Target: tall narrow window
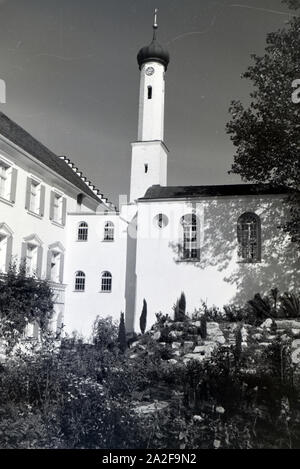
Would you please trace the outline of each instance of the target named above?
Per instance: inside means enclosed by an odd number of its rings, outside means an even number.
[[[0,224],[0,274],[3,273],[7,273],[11,262],[12,252],[12,232],[8,226],[4,223]]]
[[[0,232],[0,273],[5,272],[6,270],[6,252],[7,240],[7,236],[3,235]]]
[[[23,263],[25,263],[26,268],[26,272],[28,276],[33,276],[41,279],[42,270],[43,252],[42,242],[35,233],[23,239],[25,240],[22,242],[21,253],[21,259]]]
[[[40,203],[41,187],[39,183],[33,180],[31,180],[30,191],[30,211],[31,211],[35,213],[39,213],[40,209]]]
[[[7,200],[10,200],[11,191],[12,187],[12,174],[13,172],[11,167],[4,162],[0,161],[0,197],[1,197]]]
[[[7,198],[7,194],[8,178],[8,167],[3,164],[1,164],[0,167],[0,196],[4,198]]]
[[[0,160],[0,198],[4,199],[13,203],[15,203],[16,192],[17,174],[17,169],[12,167],[4,161]]]
[[[37,271],[38,251],[38,246],[33,244],[28,243],[27,245],[26,256],[26,265],[27,273],[30,277],[35,275]]]
[[[62,222],[62,197],[56,194],[55,193],[54,200],[54,206],[53,204],[54,210],[54,215],[53,220],[61,224]]]
[[[112,290],[112,276],[110,272],[105,272],[102,274],[101,281],[101,291],[104,292],[111,292]]]
[[[152,98],[152,86],[148,86],[148,99],[151,100]]]
[[[50,203],[50,218],[52,221],[64,226],[66,222],[66,221],[67,199],[54,191],[51,192]]]
[[[261,259],[261,225],[260,218],[254,213],[249,212],[242,214],[238,220],[237,228],[238,246],[238,254],[240,261],[247,263],[259,262]]]
[[[147,163],[144,165],[145,173],[146,174],[147,174],[149,169],[149,165]]]
[[[105,224],[104,231],[104,241],[114,241],[114,224],[112,222],[108,222]]]
[[[45,186],[41,184],[41,183],[30,177],[28,177],[27,182],[25,202],[25,208],[31,213],[37,214],[42,217],[44,214],[45,192]]]
[[[58,283],[63,283],[64,271],[64,253],[65,251],[63,245],[59,242],[49,245],[47,255],[47,272],[46,270],[47,277],[51,282]]]
[[[81,291],[81,292],[85,291],[85,283],[86,277],[84,272],[80,271],[77,271],[75,275],[75,291]]]
[[[87,241],[88,239],[88,224],[86,222],[82,222],[79,224],[78,231],[78,241]]]
[[[50,274],[50,280],[56,283],[59,283],[60,281],[60,270],[61,254],[60,252],[52,251],[51,252]]]
[[[182,256],[183,260],[198,260],[200,253],[199,244],[198,225],[197,218],[195,214],[189,214],[182,217],[181,222],[182,227],[183,231],[183,235]]]

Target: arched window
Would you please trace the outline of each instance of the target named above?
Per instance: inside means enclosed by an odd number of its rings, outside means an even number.
[[[86,222],[82,222],[79,224],[78,231],[78,241],[87,241],[88,239],[88,224]]]
[[[111,292],[112,290],[112,276],[110,272],[104,272],[101,277],[101,291],[104,292]]]
[[[257,262],[261,260],[261,225],[260,218],[254,213],[247,212],[249,213],[245,213],[239,217],[237,227],[238,249],[238,254],[240,261],[247,263]]]
[[[77,271],[75,275],[75,291],[85,291],[85,283],[86,277],[84,272],[80,271]]]
[[[199,243],[198,222],[196,214],[187,214],[181,218],[181,223],[183,231],[182,259],[186,260],[198,260],[200,255]]]
[[[114,241],[114,224],[112,222],[108,222],[105,224],[104,231],[104,241]]]

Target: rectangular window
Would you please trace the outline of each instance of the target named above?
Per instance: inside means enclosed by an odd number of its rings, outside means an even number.
[[[66,222],[67,206],[67,199],[57,191],[57,193],[55,190],[51,191],[50,200],[50,209],[49,218],[54,222],[63,226],[65,226]]]
[[[0,235],[0,273],[2,273],[6,271],[6,265],[7,247],[7,237],[1,234]]]
[[[184,231],[184,248],[183,255],[184,259],[197,259],[198,257],[197,234],[197,226],[193,226]]]
[[[31,180],[30,193],[30,211],[34,213],[39,214],[40,213],[41,193],[41,185],[37,182],[33,180]]]
[[[31,244],[27,244],[26,259],[26,265],[27,273],[29,276],[33,276],[37,271],[38,250],[38,246]]]
[[[5,162],[0,162],[0,197],[1,197],[7,200],[10,200],[11,186],[11,182],[12,168],[4,163]]]
[[[52,252],[51,255],[50,275],[51,282],[52,281],[56,283],[59,283],[60,277],[60,253],[58,252]]]
[[[53,220],[58,223],[61,224],[62,224],[62,205],[63,197],[57,194],[54,195],[53,210],[54,208],[53,215]]]
[[[152,86],[148,86],[148,99],[151,100],[152,98]]]

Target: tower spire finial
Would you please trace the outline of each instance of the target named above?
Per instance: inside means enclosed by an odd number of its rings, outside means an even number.
[[[157,20],[158,8],[155,8],[154,15],[153,32],[153,40],[157,39],[156,38],[156,31],[158,28]]]
[[[158,12],[158,8],[155,8],[154,15],[154,21],[153,28],[156,29],[158,28],[157,19]]]

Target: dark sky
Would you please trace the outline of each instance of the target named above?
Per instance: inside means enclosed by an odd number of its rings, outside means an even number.
[[[165,142],[169,148],[168,185],[195,185],[240,182],[239,177],[226,175],[232,161],[234,149],[225,131],[225,125],[229,118],[228,109],[231,99],[243,99],[246,103],[250,88],[246,80],[239,78],[250,62],[250,53],[261,54],[264,50],[266,33],[281,28],[289,17],[287,8],[278,0],[23,0],[0,0],[0,78],[5,80],[7,85],[7,103],[0,105],[1,110],[58,154],[65,154],[112,200],[116,202],[119,194],[125,194],[129,191],[131,155],[130,143],[137,138],[139,75],[136,57],[139,48],[151,42],[153,9],[159,7],[159,40],[168,46],[171,58],[166,80]]]

